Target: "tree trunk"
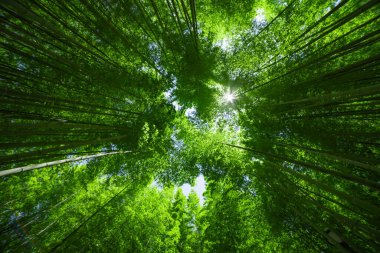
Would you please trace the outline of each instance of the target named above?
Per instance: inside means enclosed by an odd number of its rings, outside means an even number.
[[[122,154],[131,152],[133,151],[115,151],[117,152],[101,153],[93,155],[82,156],[78,157],[59,160],[39,164],[35,164],[16,168],[0,171],[0,176],[6,176],[11,175],[22,172],[31,170],[43,168],[47,167],[61,164],[71,162],[79,161],[87,159],[95,158],[105,156],[117,154]]]

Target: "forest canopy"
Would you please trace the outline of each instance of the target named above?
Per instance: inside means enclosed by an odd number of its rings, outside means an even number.
[[[2,0],[0,7],[0,252],[330,252],[357,253],[380,252],[380,103],[380,2],[376,0],[244,0],[84,0],[78,1],[50,0]],[[194,190],[185,195],[181,186],[187,183],[194,185],[199,176],[206,180],[206,190],[201,197]]]

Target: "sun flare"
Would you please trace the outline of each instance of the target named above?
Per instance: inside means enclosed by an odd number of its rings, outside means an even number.
[[[228,102],[232,103],[235,98],[236,97],[232,94],[229,93],[225,94],[225,100]]]
[[[235,96],[234,94],[230,92],[226,92],[223,96],[223,100],[228,103],[233,103],[234,99],[235,101]]]

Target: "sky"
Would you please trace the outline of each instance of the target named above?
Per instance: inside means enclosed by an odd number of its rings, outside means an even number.
[[[199,175],[201,176],[198,176],[195,182],[195,186],[193,187],[189,184],[185,184],[181,186],[183,193],[186,197],[188,196],[192,188],[195,192],[196,192],[200,200],[200,204],[203,205],[204,201],[203,192],[205,191],[206,187],[206,183],[204,179],[203,175]]]
[[[187,183],[182,185],[181,188],[183,193],[187,198],[192,189],[195,191],[200,201],[200,205],[201,203],[202,207],[205,200],[203,196],[204,191],[205,193],[206,187],[206,182],[202,174],[196,178],[196,179],[194,187]],[[157,181],[153,181],[152,183],[152,187],[157,187],[158,189],[162,189],[162,187]]]

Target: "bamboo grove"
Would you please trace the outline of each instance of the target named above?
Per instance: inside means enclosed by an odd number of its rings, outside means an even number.
[[[0,235],[0,252],[351,252],[380,252],[380,246],[380,119],[380,2],[376,0],[261,0],[257,1],[205,0],[83,0],[79,1],[17,0],[1,0],[0,5]],[[178,186],[194,182],[199,175],[204,175],[207,187],[202,206],[196,193],[192,192],[186,197]],[[228,103],[221,98],[228,89],[233,95]]]

